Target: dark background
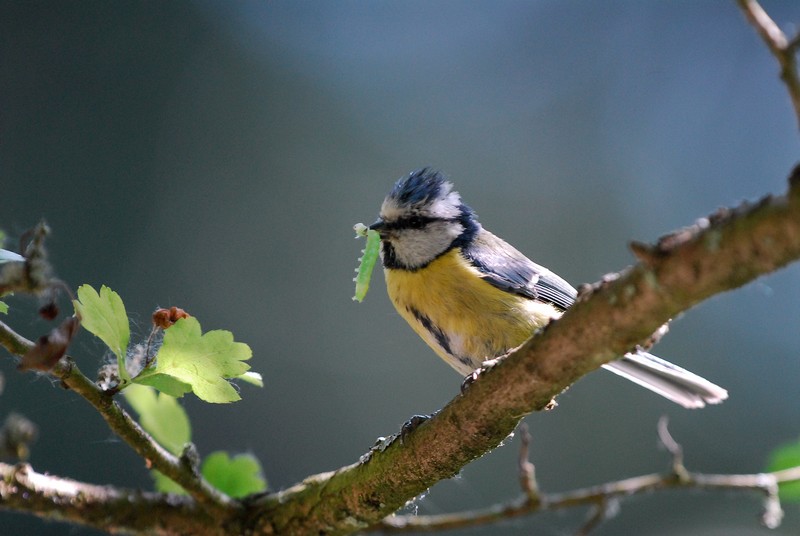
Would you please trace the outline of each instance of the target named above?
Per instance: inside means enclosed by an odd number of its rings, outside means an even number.
[[[785,177],[798,158],[798,128],[775,62],[733,2],[661,2],[632,0],[596,2],[2,2],[0,8],[0,226],[15,237],[44,217],[54,229],[49,250],[59,276],[73,286],[107,284],[123,296],[138,340],[145,338],[154,307],[178,305],[196,315],[205,329],[226,328],[253,348],[252,368],[264,374],[265,389],[242,387],[243,402],[214,407],[186,397],[199,451],[251,452],[261,460],[272,490],[357,460],[379,436],[393,434],[411,414],[435,411],[458,393],[460,379],[419,340],[391,308],[379,273],[363,305],[351,302],[353,270],[363,242],[353,240],[352,224],[372,221],[395,178],[427,164],[446,172],[486,226],[577,285],[633,263],[626,244],[632,239],[650,241],[727,205],[785,189]],[[719,407],[689,412],[604,372],[592,373],[559,398],[558,410],[529,416],[535,461],[543,490],[561,491],[668,468],[668,457],[656,442],[656,421],[667,414],[691,469],[708,472],[758,472],[772,448],[800,436],[799,265],[713,299],[678,318],[656,352],[729,388],[731,399]],[[112,434],[88,405],[42,376],[15,373],[12,359],[1,359],[7,386],[0,400],[0,419],[13,410],[27,415],[42,427],[30,460],[37,470],[91,482],[150,488],[145,464]],[[672,492],[629,499],[597,535],[755,535],[767,532],[759,526],[760,496],[737,493]],[[485,506],[517,495],[516,440],[512,440],[413,502],[406,511],[427,514]],[[462,534],[572,534],[584,520],[584,510],[520,519]],[[83,535],[95,532],[1,512],[0,534]],[[71,351],[89,374],[104,360],[104,346],[84,333]],[[30,319],[31,300],[19,298],[5,320],[32,339],[45,328]],[[790,33],[800,18],[795,1],[764,3],[776,20]],[[779,536],[800,532],[800,508],[789,504]]]

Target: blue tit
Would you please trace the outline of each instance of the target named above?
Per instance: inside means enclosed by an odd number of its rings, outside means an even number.
[[[438,172],[422,169],[398,181],[383,202],[378,220],[370,227],[381,236],[381,255],[389,297],[399,313],[422,339],[448,364],[463,375],[468,375],[488,360],[502,355],[518,346],[551,320],[559,317],[576,299],[577,291],[558,275],[532,261],[506,242],[483,228],[472,209],[461,202],[460,196]],[[718,403],[727,398],[727,391],[703,378],[644,351],[634,351],[603,367],[687,408],[701,408],[707,403]]]

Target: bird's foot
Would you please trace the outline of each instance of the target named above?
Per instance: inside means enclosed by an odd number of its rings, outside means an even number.
[[[497,358],[491,359],[483,361],[481,367],[473,371],[464,378],[461,385],[461,393],[463,394],[478,378],[481,374],[492,369],[495,366],[502,360],[502,356]]]

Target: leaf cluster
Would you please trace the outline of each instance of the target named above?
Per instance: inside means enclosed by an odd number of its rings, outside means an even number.
[[[98,292],[89,285],[82,285],[77,291],[78,299],[73,302],[76,312],[85,328],[104,342],[116,356],[120,390],[127,388],[131,383],[147,385],[176,398],[192,392],[202,400],[213,403],[225,403],[239,400],[240,396],[229,380],[243,377],[252,383],[254,378],[257,384],[261,377],[248,372],[250,368],[245,361],[251,358],[252,352],[248,345],[235,341],[231,332],[224,330],[213,330],[203,334],[199,322],[193,317],[181,318],[164,332],[163,341],[155,356],[144,355],[144,363],[139,363],[140,359],[130,359],[128,355],[130,340],[129,320],[122,300],[118,294],[104,285]]]
[[[131,336],[128,317],[121,297],[108,287],[102,286],[99,292],[87,284],[77,290],[78,299],[72,302],[84,328],[104,342],[116,357],[117,381],[116,389],[121,390],[130,406],[139,414],[141,426],[165,449],[178,457],[191,443],[191,426],[187,413],[176,399],[191,392],[206,402],[225,403],[240,400],[240,395],[229,380],[238,378],[262,387],[261,375],[250,371],[247,362],[253,354],[248,345],[235,341],[230,331],[214,330],[203,333],[198,319],[186,315],[164,330],[162,343],[153,357],[148,355],[150,344],[146,345],[143,356],[140,350],[129,350]],[[248,453],[232,456],[219,450],[207,456],[200,466],[201,473],[210,484],[231,497],[237,498],[267,489],[258,460]],[[179,485],[154,469],[153,474],[157,489],[163,492],[186,493]],[[155,327],[154,332],[163,328]]]

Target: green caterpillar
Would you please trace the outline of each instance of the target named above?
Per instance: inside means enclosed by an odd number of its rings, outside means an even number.
[[[363,236],[367,238],[366,246],[362,252],[362,257],[358,259],[360,262],[359,267],[356,269],[357,275],[353,280],[355,283],[355,294],[352,299],[361,303],[365,297],[368,290],[373,269],[379,255],[380,237],[378,232],[368,229],[363,223],[357,223],[353,228],[356,233],[356,238]]]

